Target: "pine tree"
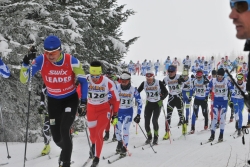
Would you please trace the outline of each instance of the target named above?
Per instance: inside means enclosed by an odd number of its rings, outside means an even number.
[[[43,53],[43,39],[52,34],[57,36],[61,39],[63,51],[70,53],[79,59],[83,64],[87,73],[89,63],[94,60],[98,60],[102,62],[105,68],[111,67],[115,67],[121,60],[128,51],[130,45],[134,43],[139,37],[135,37],[127,41],[122,40],[122,35],[121,24],[127,21],[128,17],[136,13],[132,10],[128,10],[124,11],[124,5],[119,6],[115,0],[26,0],[0,0],[0,45],[7,47],[4,53],[0,53],[5,63],[11,64],[12,70],[12,77],[3,81],[1,84],[2,88],[9,87],[3,91],[7,93],[5,97],[0,97],[2,105],[7,107],[4,113],[5,120],[12,120],[7,124],[9,137],[14,141],[23,140],[22,135],[24,133],[26,116],[27,104],[28,91],[26,86],[21,84],[19,80],[19,70],[12,65],[20,65],[24,55],[28,53],[29,46],[36,46],[39,53]],[[36,110],[39,104],[39,96],[41,81],[41,77],[34,77],[33,84],[34,85],[32,93],[31,111],[31,130],[36,130],[41,122],[37,116]],[[17,127],[13,123],[18,123]],[[35,134],[36,131],[30,132]],[[2,139],[0,134],[0,141]]]

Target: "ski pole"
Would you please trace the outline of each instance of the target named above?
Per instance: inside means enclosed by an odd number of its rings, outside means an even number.
[[[7,142],[7,136],[5,134],[5,130],[3,122],[2,112],[2,108],[0,105],[0,111],[2,124],[4,137],[6,145],[7,153],[8,154],[7,157],[9,160],[11,157],[9,154]]]
[[[139,127],[143,133],[146,139],[148,139],[146,135],[140,125],[139,123],[138,125]],[[152,143],[149,143],[151,148],[152,148],[153,152],[156,153],[157,153],[153,148],[151,144]]]
[[[28,89],[29,93],[28,97],[29,95],[28,100],[28,106],[27,121],[26,132],[25,141],[25,145],[24,160],[24,167],[25,167],[25,161],[27,160],[26,156],[27,146],[28,130],[29,126],[29,115],[30,105],[30,101],[32,86],[31,88],[32,80],[32,63],[31,65],[32,60],[30,60],[29,69],[30,69],[29,74],[29,82]]]
[[[168,122],[166,115],[165,109],[163,105],[162,109],[163,108],[164,115],[166,119],[165,124],[166,122],[166,130],[168,131],[170,144],[171,144],[170,133],[171,135],[171,133]]]
[[[90,148],[91,153],[94,157],[93,152],[90,142],[89,136],[87,131],[88,127],[87,125],[87,121],[85,117],[83,117],[84,119],[86,129],[85,127],[85,129],[88,142],[88,144]]]
[[[138,125],[136,123],[136,134],[138,134]]]

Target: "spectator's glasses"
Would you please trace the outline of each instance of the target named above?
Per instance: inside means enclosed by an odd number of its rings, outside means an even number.
[[[154,76],[154,74],[148,73],[146,75],[147,78],[150,78]]]
[[[91,75],[91,78],[96,79],[98,79],[102,76],[98,75]]]
[[[237,80],[243,80],[244,76],[243,78],[243,75],[237,75]]]
[[[196,76],[197,79],[201,79],[203,77],[201,76]]]
[[[247,11],[250,10],[250,6],[249,3],[250,5],[250,0],[238,0],[240,1],[234,0],[230,0],[230,3],[231,9],[234,8],[235,8],[238,13],[242,13]]]
[[[173,73],[175,71],[168,71],[168,73]]]

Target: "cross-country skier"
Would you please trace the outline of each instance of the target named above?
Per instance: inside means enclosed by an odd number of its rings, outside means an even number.
[[[168,56],[164,63],[165,67],[164,71],[164,75],[167,75],[168,68],[172,63],[170,59],[170,56]]]
[[[102,69],[101,65],[103,65],[98,61],[92,61],[90,65],[89,71],[90,75],[88,91],[87,114],[88,126],[90,133],[90,139],[92,143],[92,148],[90,151],[90,157],[92,157],[91,152],[95,157],[91,167],[96,167],[99,163],[99,159],[103,145],[103,133],[106,127],[109,122],[111,116],[110,111],[110,103],[113,107],[112,123],[114,126],[118,122],[117,115],[119,108],[120,101],[118,93],[115,84],[111,80],[106,77],[101,75],[102,73]],[[110,92],[112,96],[109,101],[108,95]]]
[[[138,123],[140,122],[140,116],[142,108],[142,101],[140,95],[137,90],[136,88],[131,85],[131,74],[125,71],[123,71],[120,77],[121,81],[121,84],[118,84],[117,87],[120,99],[120,104],[118,114],[118,122],[115,127],[116,127],[116,137],[118,141],[118,146],[117,144],[116,152],[120,153],[123,157],[124,156],[126,155],[129,139],[129,130],[133,117],[133,101],[134,97],[137,102],[137,114],[134,119],[135,122]]]
[[[198,65],[201,65],[201,61],[202,62],[200,58],[200,55],[194,62],[194,64],[197,64],[198,62]]]
[[[211,58],[208,62],[208,63],[210,66],[210,68],[211,70],[215,68],[215,63],[214,56],[211,56]]]
[[[159,72],[160,63],[158,59],[157,62],[154,63],[155,75],[156,77],[157,75],[158,70]]]
[[[178,60],[177,61],[177,57],[176,56],[172,62],[172,65],[176,67],[177,70],[177,66],[180,66],[180,64]]]
[[[50,121],[50,127],[53,139],[57,146],[59,146],[62,150],[60,156],[60,167],[70,167],[71,161],[72,147],[73,147],[71,135],[70,134],[71,126],[75,118],[78,106],[78,96],[76,90],[75,83],[76,77],[81,85],[81,106],[83,113],[86,109],[88,84],[83,72],[82,66],[78,59],[69,54],[61,52],[61,43],[60,39],[56,36],[51,35],[46,37],[44,41],[44,53],[36,57],[35,59],[34,54],[24,55],[23,62],[20,73],[20,82],[25,83],[30,79],[29,74],[32,68],[32,77],[40,70],[44,82],[47,88],[48,102],[48,110]],[[33,57],[34,59],[30,68],[28,64]]]
[[[207,78],[209,74],[210,74],[211,70],[210,66],[206,60],[200,67],[203,72],[203,73]],[[197,73],[196,72],[196,74],[197,74]]]
[[[236,124],[235,127],[238,132],[237,135],[239,136],[241,135],[241,131],[243,119],[243,115],[242,114],[244,106],[244,99],[237,87],[236,88],[235,84],[232,91],[231,100],[233,103],[233,108],[235,115]],[[241,73],[240,73],[236,75],[237,80],[237,84],[244,93],[246,93],[246,82],[244,82],[244,75]]]
[[[223,68],[220,68],[217,72],[217,78],[212,79],[209,83],[209,87],[210,89],[214,88],[214,94],[213,111],[214,119],[213,117],[211,128],[211,135],[209,139],[209,141],[213,141],[215,137],[215,124],[217,123],[218,119],[219,116],[220,118],[220,133],[218,141],[220,142],[223,141],[223,136],[225,124],[225,118],[227,110],[228,100],[228,93],[233,87],[232,83],[226,78],[224,76],[225,72]]]
[[[5,65],[0,56],[0,76],[2,76],[4,78],[9,78],[10,76],[10,71],[7,65]]]
[[[185,69],[189,70],[191,66],[191,59],[189,59],[189,55],[187,55],[185,59],[184,59],[182,63],[183,63],[184,67],[183,69]]]
[[[188,126],[188,122],[190,110],[190,103],[192,99],[192,86],[191,82],[192,82],[190,77],[189,76],[188,69],[187,69],[183,71],[182,76],[184,80],[182,87],[182,88],[183,104],[185,105],[186,103],[186,123]]]
[[[196,76],[196,72],[201,69],[201,68],[198,62],[196,62],[195,65],[193,65],[191,70],[194,76],[195,74]]]
[[[137,74],[138,76],[140,73],[141,69],[141,65],[138,60],[137,63],[135,65],[135,70],[137,71],[135,71]]]
[[[244,77],[244,81],[246,81],[246,77],[247,79],[249,69],[248,69],[246,61],[245,63],[244,61],[242,67],[240,67],[238,73],[242,73]]]
[[[168,86],[169,94],[167,105],[167,116],[166,121],[169,121],[165,124],[170,126],[171,122],[172,113],[174,109],[174,107],[176,107],[178,112],[179,117],[179,121],[178,126],[183,125],[184,125],[183,134],[186,134],[186,131],[185,126],[186,128],[185,118],[183,114],[183,106],[182,91],[181,86],[184,81],[184,79],[178,74],[176,74],[177,71],[176,66],[172,65],[168,67],[168,74],[163,80],[163,84]],[[169,139],[169,127],[166,127],[166,132],[164,137],[162,138],[165,140]]]
[[[141,73],[144,77],[147,71],[147,60],[146,58],[142,64],[142,69]]]
[[[145,143],[148,144],[152,142],[152,133],[150,127],[150,122],[152,116],[153,129],[155,130],[153,131],[154,135],[153,144],[158,144],[159,128],[158,119],[160,114],[161,108],[163,105],[163,100],[167,97],[168,93],[167,89],[166,88],[162,82],[156,79],[155,80],[154,73],[150,71],[146,73],[146,81],[142,82],[138,89],[139,94],[143,89],[146,93],[146,104],[144,112],[145,125],[145,129],[147,133],[147,139]]]
[[[203,74],[202,70],[198,70],[196,73],[196,78],[193,82],[192,87],[192,93],[195,93],[195,96],[193,105],[193,109],[192,120],[191,129],[190,133],[193,134],[195,131],[195,124],[196,118],[198,115],[199,110],[199,106],[201,106],[203,115],[205,120],[204,123],[204,129],[205,131],[208,127],[208,102],[207,104],[209,91],[208,85],[209,81]]]

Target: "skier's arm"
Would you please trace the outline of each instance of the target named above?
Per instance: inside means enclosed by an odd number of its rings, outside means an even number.
[[[164,100],[168,95],[169,94],[168,91],[164,85],[162,81],[159,81],[159,85],[161,90],[161,100]]]
[[[29,66],[28,64],[23,63],[20,71],[20,80],[22,84],[23,82],[23,84],[27,82],[29,79],[29,75],[30,71]],[[31,67],[32,69],[32,76],[34,76],[37,72],[41,70],[42,65],[43,61],[43,56],[41,55],[37,57],[33,60]]]
[[[138,92],[140,93],[144,88],[144,80],[138,88]]]
[[[73,69],[74,75],[75,73],[76,79],[80,82],[81,88],[81,101],[87,101],[88,85],[87,78],[86,80],[85,74],[82,68],[82,65],[79,60],[72,56],[71,57],[71,65]]]
[[[135,90],[134,95],[136,102],[137,100],[137,114],[141,115],[139,114],[141,114],[142,106],[143,103],[141,97],[140,98],[140,94],[137,89],[136,87]]]
[[[10,74],[10,72],[7,65],[4,64],[1,58],[0,59],[0,75],[4,78],[9,78]]]
[[[114,114],[116,115],[119,109],[120,101],[119,93],[118,92],[114,83],[112,82],[114,81],[109,80],[108,82],[108,86],[109,90],[112,95],[112,97],[109,102],[110,102],[113,107]]]

